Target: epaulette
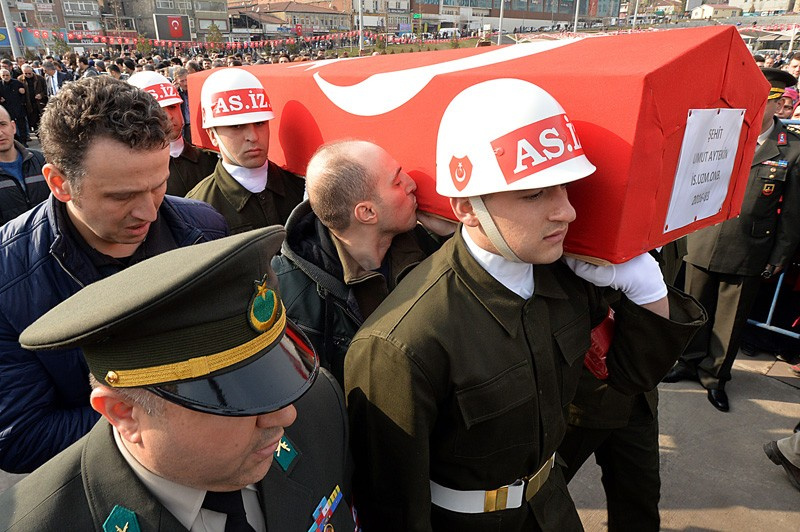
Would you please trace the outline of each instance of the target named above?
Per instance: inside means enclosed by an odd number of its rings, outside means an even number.
[[[788,125],[784,125],[785,129],[794,136],[800,139],[800,124],[786,124]]]

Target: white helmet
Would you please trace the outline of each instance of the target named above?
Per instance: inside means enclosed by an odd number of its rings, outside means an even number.
[[[482,82],[467,88],[457,95],[446,108],[439,127],[436,149],[436,191],[444,197],[474,197],[503,191],[542,188],[562,184],[586,177],[596,170],[586,157],[574,128],[560,104],[543,89],[529,82],[517,79],[505,78]],[[476,119],[478,109],[481,116],[489,117],[483,122]]]
[[[157,101],[162,108],[176,104],[181,104],[183,101],[177,92],[173,84],[165,77],[159,73],[148,71],[142,71],[131,76],[128,80],[129,83],[151,94]]]
[[[201,92],[202,127],[206,129],[221,126],[237,125],[267,121],[275,117],[267,94],[261,83],[255,75],[244,69],[232,67],[218,69],[206,78],[202,87]]]

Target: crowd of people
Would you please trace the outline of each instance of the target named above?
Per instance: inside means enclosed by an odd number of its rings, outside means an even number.
[[[229,54],[200,51],[170,57],[168,50],[147,55],[125,51],[111,51],[79,55],[70,51],[62,57],[48,55],[30,61],[23,57],[18,57],[13,61],[7,58],[0,60],[0,101],[17,125],[16,139],[26,146],[31,134],[37,132],[40,118],[49,98],[58,92],[65,82],[96,75],[107,74],[117,79],[126,80],[135,73],[145,71],[157,72],[176,82],[184,80],[183,89],[185,93],[185,78],[188,74],[214,68],[319,60],[350,57],[348,51],[335,52],[318,49],[305,48],[293,54],[286,50],[263,53],[255,49],[248,49]],[[188,125],[188,111],[186,117]]]
[[[265,57],[246,52],[224,57],[65,56],[28,63],[3,60],[0,127],[0,469],[31,475],[0,495],[0,530],[244,530],[581,530],[581,523],[566,484],[593,453],[602,470],[610,530],[659,530],[658,381],[698,380],[715,409],[729,411],[725,387],[758,281],[787,267],[800,241],[800,209],[786,209],[800,199],[800,137],[776,120],[798,79],[778,69],[763,69],[772,86],[741,216],[619,265],[599,266],[561,255],[568,226],[576,218],[566,187],[596,170],[580,147],[552,156],[546,165],[504,165],[476,139],[437,145],[437,159],[451,161],[471,152],[470,172],[453,163],[436,165],[436,191],[449,200],[455,222],[418,211],[415,183],[387,147],[357,138],[322,144],[300,177],[269,160],[270,122],[277,115],[259,78],[241,65],[291,61],[288,55]],[[499,99],[493,79],[463,92],[450,102],[441,129],[470,132],[475,102],[491,102],[492,134],[499,139],[567,115],[552,95],[521,79]],[[800,490],[800,435],[766,444],[767,454]],[[201,125],[219,154],[192,145],[187,76],[210,69],[198,97]],[[40,138],[42,153],[24,146],[31,133]],[[253,105],[230,105],[246,93]],[[686,285],[675,281],[685,261]],[[553,127],[547,135],[572,134]]]

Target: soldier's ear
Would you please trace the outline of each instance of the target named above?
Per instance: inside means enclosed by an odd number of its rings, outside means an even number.
[[[458,220],[468,227],[478,227],[480,223],[474,211],[472,203],[469,198],[450,198],[450,204],[452,209]]]
[[[51,163],[46,163],[42,169],[42,173],[47,184],[54,196],[60,201],[66,203],[72,199],[72,193],[70,184],[66,177],[61,170]]]
[[[134,402],[124,397],[111,388],[103,385],[93,388],[90,398],[91,407],[102,415],[108,422],[116,428],[122,438],[133,444],[141,444],[141,434],[139,421]]]
[[[214,147],[218,147],[218,142],[215,130],[212,126],[212,128],[208,128],[206,131],[211,142]]]

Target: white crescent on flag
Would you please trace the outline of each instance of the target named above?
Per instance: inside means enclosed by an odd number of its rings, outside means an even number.
[[[170,23],[173,28],[173,29],[178,30],[180,27],[180,21],[176,19],[175,19],[170,22]]]
[[[322,92],[339,108],[351,114],[359,116],[375,116],[389,112],[403,105],[419,93],[435,76],[489,65],[511,60],[558,48],[578,41],[581,39],[564,39],[564,40],[506,46],[486,53],[445,62],[403,70],[376,74],[354,85],[348,86],[338,86],[326,81],[319,72],[314,73],[313,77]]]

